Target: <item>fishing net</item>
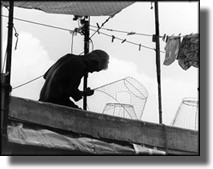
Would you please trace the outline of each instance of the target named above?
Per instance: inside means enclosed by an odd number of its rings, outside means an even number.
[[[88,110],[91,111],[119,117],[132,119],[137,120],[141,120],[147,99],[148,95],[146,88],[138,81],[135,79],[131,77],[126,77],[126,78],[110,83],[94,89],[94,91],[95,91],[93,96],[88,97],[87,106]]]
[[[187,129],[198,130],[198,100],[195,98],[184,98],[181,103],[179,107],[175,117],[171,124],[172,126],[179,127]]]

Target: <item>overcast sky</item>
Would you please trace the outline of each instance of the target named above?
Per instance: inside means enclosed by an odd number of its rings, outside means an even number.
[[[93,48],[105,50],[110,56],[110,60],[109,69],[103,72],[94,73],[89,76],[89,81],[88,85],[92,88],[129,76],[133,77],[142,83],[148,91],[148,98],[142,119],[148,121],[158,123],[158,113],[157,86],[155,56],[155,51],[142,47],[139,52],[138,46],[123,42],[117,39],[112,43],[110,37],[102,35],[96,34],[92,39],[94,45]],[[17,50],[13,50],[12,67],[12,77],[11,82],[13,87],[19,85],[35,78],[41,75],[58,59],[62,56],[71,52],[71,45],[72,35],[67,31],[60,30],[14,20],[14,25],[19,35]],[[163,118],[164,124],[170,124],[174,117],[183,98],[188,97],[197,97],[198,77],[198,69],[193,67],[190,68],[186,71],[181,68],[176,60],[171,66],[164,66],[163,63],[165,57],[165,53],[161,53],[162,100]],[[185,35],[193,33],[198,33],[198,22],[199,6],[198,2],[159,2],[159,11],[160,34],[175,35]],[[150,2],[137,2],[123,10],[112,18],[105,24],[104,28],[108,28],[130,32],[136,32],[151,35],[155,33],[154,10],[150,9],[151,5]],[[78,27],[78,23],[73,20],[73,16],[67,15],[48,14],[40,11],[15,8],[14,17],[73,30]],[[12,91],[12,95],[15,96],[37,100],[44,81],[41,77],[40,79],[22,87],[16,89]],[[150,36],[129,35],[121,33],[100,30],[103,32],[139,44],[149,47],[154,48],[155,44]],[[83,37],[79,34],[74,37],[73,53],[76,54],[83,52]],[[5,53],[5,47],[7,35],[7,18],[3,18],[2,24],[3,44],[2,57]],[[91,25],[101,24],[109,17],[91,17]],[[164,51],[165,42],[160,41],[161,51]],[[3,15],[8,15],[8,10],[3,8]],[[12,42],[16,42],[15,36]],[[92,50],[92,44],[89,49]]]

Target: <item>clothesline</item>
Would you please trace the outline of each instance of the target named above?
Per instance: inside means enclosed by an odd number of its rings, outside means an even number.
[[[153,34],[137,33],[139,32],[130,31],[126,31],[114,29],[108,28],[101,28],[102,30],[111,31],[109,32],[114,32],[123,33],[129,35],[138,35],[142,36],[153,37]],[[181,33],[178,34],[180,35],[173,35],[175,34],[170,35],[164,34],[165,35],[160,35],[159,38],[163,38],[172,36],[179,37],[183,37],[187,35],[181,35]],[[90,26],[90,27],[97,28],[99,27],[92,25],[90,25]]]
[[[75,34],[77,33],[79,29],[77,28],[73,30],[68,29],[59,27],[58,26],[54,26],[41,23],[27,20],[22,19],[18,18],[13,18],[16,20],[17,20],[29,23],[38,25],[52,28],[61,30],[70,32],[71,34]],[[126,40],[128,39],[123,39],[115,36],[113,35],[109,35],[105,33],[101,32],[100,31],[99,29],[98,32],[106,36],[109,36],[113,38],[113,39],[117,39],[122,41],[123,44],[125,42],[128,43],[135,45],[139,46],[138,47],[139,52],[141,50],[141,46],[142,47],[149,49],[154,50],[156,49],[140,44],[141,43],[137,43],[130,41]],[[9,16],[2,15],[0,16],[7,17]],[[96,31],[98,30],[91,29],[89,30]],[[160,51],[160,52],[165,53],[164,51]],[[103,29],[102,27],[101,29]]]
[[[56,29],[61,30],[67,31],[71,33],[75,33],[73,32],[75,31],[67,28],[64,28],[56,26],[45,24],[39,22],[31,21],[19,18],[16,18],[14,17],[15,20],[19,20],[20,21],[29,23],[38,25],[52,28]],[[129,35],[138,35],[151,37],[154,36],[150,34],[136,33],[138,32],[129,31],[131,32],[119,30],[107,28],[100,28],[103,30],[112,31],[121,33],[125,33]],[[90,26],[90,27],[97,28],[99,27],[92,25],[90,25]],[[9,16],[3,15],[0,16],[4,17],[8,17]],[[164,36],[160,36],[161,39]]]
[[[72,34],[75,34],[77,29],[71,30],[66,28],[62,28],[57,26],[54,26],[50,25],[37,22],[26,20],[18,18],[13,18],[16,20],[17,20],[30,23],[33,24],[34,24],[47,27],[53,28],[61,30],[68,31]],[[131,32],[118,30],[114,29],[106,28],[101,27],[102,30],[112,31],[122,33],[124,33],[128,35],[141,35],[151,37],[153,37],[153,35],[149,34],[144,34],[131,31],[129,31]],[[118,37],[113,36],[115,35],[111,35],[112,39],[112,41],[116,38],[116,39],[121,40],[122,40],[123,44],[125,42],[133,44],[138,46],[139,52],[142,46],[143,47],[148,49],[155,50],[155,49],[148,47],[144,45],[135,43],[130,41],[125,40],[127,39],[122,39]],[[171,36],[165,34],[163,36],[159,36],[159,38],[162,38],[162,41],[166,41],[164,40],[169,38],[167,37],[171,37]],[[179,36],[182,34],[180,34],[177,36],[174,37],[183,37],[187,35],[185,35]],[[111,36],[107,34],[102,32],[101,34],[108,36]],[[90,25],[90,27],[94,27],[99,29],[98,26],[97,27],[92,25]],[[9,16],[2,15],[0,16],[7,17]],[[162,51],[160,52],[164,53],[166,52]],[[89,29],[93,31],[95,30]],[[97,31],[100,32],[99,30]],[[174,35],[173,33],[172,37],[173,35]]]

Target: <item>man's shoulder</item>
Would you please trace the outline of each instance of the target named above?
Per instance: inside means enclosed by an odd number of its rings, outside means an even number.
[[[65,55],[61,57],[58,61],[64,61],[75,58],[76,57],[78,56],[73,54],[68,53],[68,54]]]
[[[86,68],[86,65],[82,57],[77,55],[68,54],[64,56],[66,56],[66,60],[65,58],[64,61],[63,65],[66,65],[70,67],[70,69],[75,69],[82,70]]]

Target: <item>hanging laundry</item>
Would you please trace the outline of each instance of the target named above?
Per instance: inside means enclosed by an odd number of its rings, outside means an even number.
[[[164,62],[163,64],[168,66],[169,65],[173,63],[177,57],[179,49],[180,41],[180,37],[170,36],[172,37],[168,37],[167,42],[165,48],[166,53]]]
[[[199,68],[199,34],[190,34],[192,35],[188,35],[184,36],[182,42],[181,42],[179,51],[177,59],[180,66],[185,70],[189,69],[192,66]]]

